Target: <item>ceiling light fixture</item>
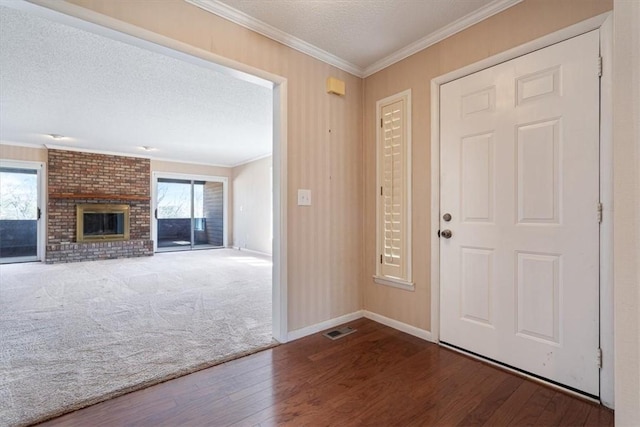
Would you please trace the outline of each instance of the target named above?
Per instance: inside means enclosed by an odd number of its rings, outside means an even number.
[[[49,136],[53,139],[56,140],[61,140],[65,138],[63,135],[55,134],[46,134]]]
[[[149,152],[151,151],[155,151],[156,149],[156,148],[149,146],[140,146],[139,149]]]

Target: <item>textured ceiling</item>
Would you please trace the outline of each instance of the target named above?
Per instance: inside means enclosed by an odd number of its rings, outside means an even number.
[[[272,89],[243,81],[212,70],[28,14],[22,11],[0,6],[0,139],[4,142],[63,145],[71,147],[141,155],[140,145],[154,147],[151,157],[220,165],[235,165],[270,153],[272,145]],[[59,141],[54,141],[45,134],[59,134],[69,137]]]
[[[430,35],[480,9],[504,1],[488,0],[268,0],[219,0],[217,1],[238,10],[258,20],[298,38],[363,69],[421,39]]]

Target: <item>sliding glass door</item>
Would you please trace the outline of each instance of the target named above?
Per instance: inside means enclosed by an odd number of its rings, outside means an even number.
[[[166,179],[160,178],[157,183],[157,202],[155,211],[157,223],[157,246],[158,250],[189,248],[191,247],[191,218],[192,214],[191,185],[190,181]]]
[[[224,247],[225,204],[224,182],[188,179],[158,177],[156,184],[156,238],[158,251],[168,251]]]
[[[23,262],[39,260],[40,210],[39,206],[40,194],[40,175],[41,165],[33,168],[16,165],[16,167],[9,166],[4,161],[0,167],[0,263]]]

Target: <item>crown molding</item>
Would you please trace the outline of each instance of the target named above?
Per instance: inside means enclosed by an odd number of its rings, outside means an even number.
[[[282,44],[306,54],[358,77],[363,77],[363,69],[337,56],[323,50],[309,43],[250,16],[217,0],[185,0],[186,2],[198,7],[265,36]]]
[[[245,165],[253,162],[271,157],[273,156],[272,152],[268,152],[270,153],[263,154],[246,160],[241,161],[230,166],[228,167],[233,168]]]
[[[465,29],[513,6],[524,0],[496,0],[483,7],[424,37],[365,68],[363,75],[365,78],[416,53],[445,39]]]
[[[250,16],[217,0],[183,0],[198,7],[265,36],[292,48],[359,77],[365,78],[418,52],[494,15],[519,3],[524,0],[495,0],[483,7],[467,15],[382,59],[377,61],[364,69],[285,32]]]
[[[52,144],[44,144],[45,148],[49,150],[60,150],[78,152],[94,154],[109,155],[113,156],[126,157],[136,158],[151,159],[151,156],[142,154],[128,153],[96,149],[92,149],[79,147],[72,147],[60,145]]]
[[[141,158],[156,161],[184,164],[190,164],[202,166],[214,167],[230,169],[273,156],[272,153],[263,154],[255,157],[232,164],[220,164],[197,161],[181,160],[163,157],[159,157],[147,154],[142,154],[94,149],[79,147],[72,147],[54,144],[36,143],[20,142],[16,141],[0,140],[0,146],[14,146],[32,148],[44,150],[52,149],[96,154],[109,155],[123,157]],[[0,157],[1,159],[1,150]]]
[[[151,161],[159,161],[172,163],[197,165],[204,166],[224,168],[230,169],[234,166],[225,164],[217,164],[204,162],[172,159],[172,158],[159,157],[148,154],[112,151],[79,147],[73,147],[51,144],[43,144],[42,146],[47,149],[61,150],[78,152],[96,154],[124,157],[147,159]],[[12,143],[11,145],[16,145]]]

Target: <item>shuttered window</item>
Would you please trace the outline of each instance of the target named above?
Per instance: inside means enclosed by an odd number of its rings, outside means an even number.
[[[410,219],[411,199],[410,138],[410,90],[377,102],[378,120],[377,155],[378,164],[377,169],[378,197],[377,210],[377,244],[378,252],[376,282],[399,287],[412,288],[411,277],[411,228]]]

